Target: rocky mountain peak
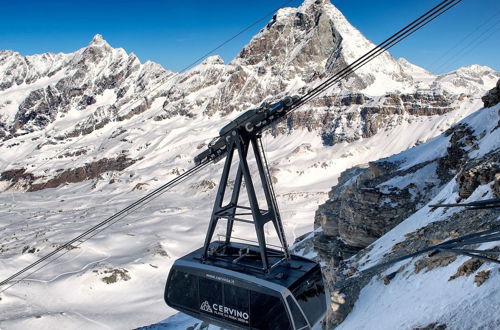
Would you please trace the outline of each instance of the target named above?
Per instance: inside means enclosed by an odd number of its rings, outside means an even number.
[[[217,65],[224,64],[224,60],[218,55],[208,56],[205,60],[202,61],[203,66],[204,65],[213,65],[213,64]]]
[[[96,34],[88,45],[88,47],[110,47],[110,46],[101,34]]]
[[[284,8],[279,10],[268,23],[251,41],[240,53],[232,63],[239,65],[253,66],[261,76],[270,71],[274,75],[280,75],[290,80],[299,77],[307,83],[317,79],[321,79],[353,62],[375,46],[350,24],[342,13],[328,0],[307,0],[299,8]],[[350,90],[359,91],[364,90],[372,95],[383,94],[387,89],[388,85],[386,80],[391,80],[391,85],[403,85],[393,88],[400,90],[410,89],[415,86],[411,71],[419,71],[430,78],[434,76],[415,66],[405,66],[397,61],[388,53],[384,53],[356,72],[348,82],[344,82],[344,87]]]
[[[239,54],[236,60],[238,64],[255,65],[267,65],[292,64],[306,65],[325,61],[339,46],[342,40],[341,36],[335,30],[331,21],[325,11],[335,7],[327,0],[322,1],[306,1],[298,8],[284,8],[279,10],[268,23]]]

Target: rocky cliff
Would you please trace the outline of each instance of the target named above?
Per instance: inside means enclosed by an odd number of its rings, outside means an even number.
[[[330,191],[328,201],[317,209],[314,226],[323,230],[314,237],[314,245],[321,259],[327,262],[327,272],[333,293],[332,297],[333,307],[328,318],[327,328],[334,327],[342,323],[359,301],[362,289],[377,277],[390,289],[390,282],[396,275],[410,279],[423,269],[427,272],[437,267],[446,267],[457,260],[457,255],[439,255],[399,264],[390,272],[384,269],[374,274],[363,273],[353,276],[360,269],[395,257],[413,252],[448,239],[479,231],[498,227],[499,210],[472,211],[461,209],[447,209],[442,212],[427,206],[434,203],[449,202],[453,203],[500,197],[500,147],[499,142],[500,112],[497,95],[498,89],[494,88],[483,97],[485,108],[452,127],[435,139],[397,155],[370,163],[366,166],[352,168],[341,174],[338,184]],[[448,319],[452,311],[446,311],[435,320],[451,326],[457,322]],[[500,320],[491,316],[484,324],[491,324]],[[483,263],[481,262],[468,274],[475,274]],[[458,258],[464,267],[472,262]],[[459,268],[457,275],[449,280],[463,276]],[[430,302],[418,296],[423,305]],[[419,324],[413,319],[415,329]],[[396,236],[401,238],[390,240]]]

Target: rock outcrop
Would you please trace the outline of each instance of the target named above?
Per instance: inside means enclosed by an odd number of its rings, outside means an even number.
[[[405,235],[405,240],[392,245],[392,249],[384,254],[379,262],[414,252],[448,239],[483,230],[498,228],[498,212],[494,210],[475,211],[460,210],[447,216],[438,215],[439,210],[422,211],[421,209],[438,196],[443,196],[437,203],[449,198],[442,191],[455,196],[451,203],[474,198],[500,198],[500,147],[498,143],[498,128],[496,123],[500,117],[500,112],[489,106],[449,129],[436,139],[394,156],[347,170],[340,176],[338,184],[329,192],[329,200],[317,209],[314,226],[323,228],[314,238],[314,246],[322,260],[327,263],[327,277],[333,292],[332,297],[333,307],[327,319],[327,328],[332,328],[341,323],[351,311],[358,298],[360,291],[373,279],[374,273],[356,273],[360,264],[368,260],[375,242],[400,223],[410,218],[417,222],[416,214],[427,214],[420,216],[427,219],[435,216],[439,221],[429,223]],[[456,260],[456,255],[440,254],[434,257],[421,259],[415,263],[415,273],[427,272],[439,267],[446,267]],[[400,274],[399,270],[383,277],[384,285],[390,285],[392,279]],[[481,195],[475,192],[481,188]],[[384,270],[377,270],[378,275]],[[485,106],[491,105],[485,101]]]
[[[480,185],[497,180],[500,172],[500,150],[494,150],[484,156],[471,160],[468,154],[478,149],[477,137],[473,129],[466,124],[460,123],[443,133],[449,143],[443,156],[401,169],[399,161],[383,160],[369,163],[366,167],[353,168],[341,174],[338,184],[329,192],[329,200],[318,208],[315,218],[315,227],[323,227],[323,234],[316,237],[318,249],[322,255],[329,255],[350,256],[352,252],[366,247],[428,202],[440,188],[455,176],[459,187],[460,198],[467,198]],[[337,248],[333,248],[329,244],[333,244]]]
[[[500,79],[499,79],[496,85],[496,87],[489,91],[486,95],[482,97],[482,101],[483,101],[485,107],[491,107],[499,103],[500,103]]]
[[[26,169],[19,169],[6,171],[0,174],[0,181],[8,182],[10,186],[9,188],[13,188],[30,191],[36,191],[49,188],[54,188],[64,184],[81,182],[87,180],[99,178],[104,173],[111,171],[122,171],[133,164],[138,160],[130,159],[125,155],[121,155],[113,159],[104,158],[94,162],[86,164],[83,166],[59,171],[47,180],[45,177],[37,177],[31,173],[27,172]]]

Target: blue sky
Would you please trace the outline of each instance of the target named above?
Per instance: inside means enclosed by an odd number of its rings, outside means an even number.
[[[114,1],[108,0],[94,1],[47,0],[43,1],[25,0],[21,2],[0,0],[0,49],[11,49],[26,55],[47,52],[71,52],[85,46],[98,32],[114,47],[122,47],[128,52],[134,52],[142,61],[151,60],[175,71],[179,71],[224,41],[263,16],[284,4],[286,0],[218,1],[170,0]],[[464,65],[481,64],[500,70],[500,0],[465,0],[456,7],[391,50],[394,57],[402,57],[435,73],[450,71]],[[373,42],[379,43],[427,10],[437,4],[438,0],[401,1],[392,0],[332,0],[352,24]],[[216,52],[228,63],[261,27],[270,19],[271,14],[266,20]],[[303,0],[294,0],[288,6],[299,6]]]

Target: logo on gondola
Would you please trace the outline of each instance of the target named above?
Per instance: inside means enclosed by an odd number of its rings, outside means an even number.
[[[208,301],[204,301],[201,305],[200,308],[201,310],[206,312],[213,313],[213,311]]]

